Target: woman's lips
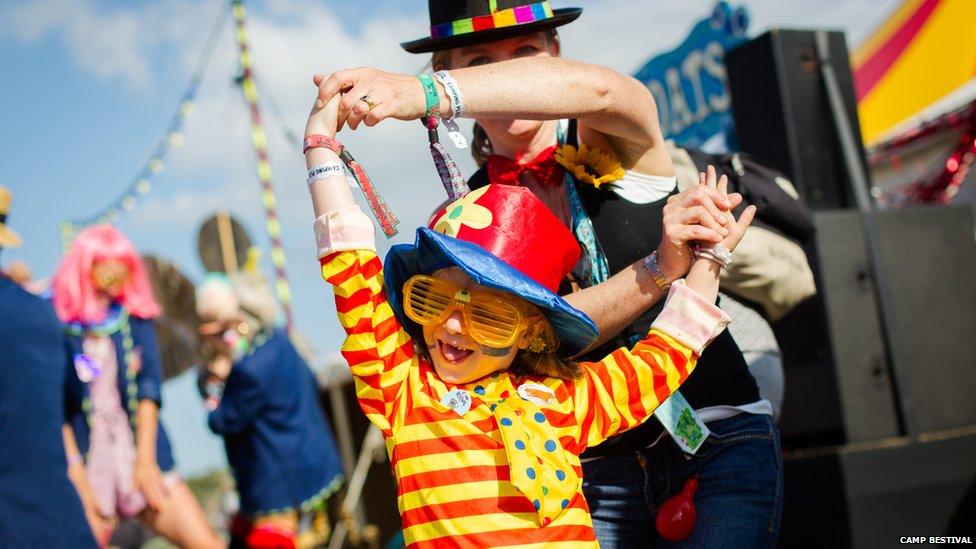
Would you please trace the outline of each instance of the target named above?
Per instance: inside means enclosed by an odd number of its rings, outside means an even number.
[[[450,344],[442,340],[439,340],[439,348],[442,355],[448,362],[458,362],[468,357],[473,351],[469,349],[464,349]]]

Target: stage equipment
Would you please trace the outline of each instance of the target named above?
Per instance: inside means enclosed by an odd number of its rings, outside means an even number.
[[[931,433],[923,437],[898,437],[837,447],[785,453],[784,459],[784,502],[779,547],[893,547],[905,542],[903,536],[923,536],[926,544],[931,536],[976,536],[976,426]]]
[[[729,51],[725,58],[735,122],[741,150],[757,157],[790,176],[808,207],[814,210],[855,207],[849,173],[845,165],[838,135],[824,83],[814,31],[774,29]],[[851,124],[856,143],[861,143],[853,84],[844,36],[842,32],[826,32],[829,55],[826,59],[836,75],[844,109]],[[858,158],[863,168],[865,164],[863,151],[858,150]]]
[[[971,344],[976,330],[976,287],[971,280],[976,268],[976,248],[972,215],[967,206],[942,206],[883,211],[873,214],[881,260],[879,274],[889,284],[889,339],[894,342],[894,379],[885,366],[888,360],[881,338],[882,330],[858,216],[855,211],[816,212],[818,289],[823,308],[809,307],[805,319],[821,317],[826,321],[777,325],[777,335],[786,354],[787,385],[782,424],[785,446],[796,446],[806,435],[835,431],[839,419],[847,442],[868,441],[902,434],[919,435],[933,431],[976,425],[976,345]]]

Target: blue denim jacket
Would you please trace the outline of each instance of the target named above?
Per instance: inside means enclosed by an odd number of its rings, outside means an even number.
[[[61,427],[64,422],[64,366],[67,361],[61,342],[59,323],[50,304],[24,291],[15,283],[0,275],[0,450],[0,546],[9,547],[94,548],[96,544],[84,516],[80,499],[68,479]]]
[[[155,402],[161,407],[162,366],[159,354],[154,321],[129,315],[124,311],[114,309],[110,314],[120,316],[119,325],[110,335],[120,362],[118,370],[118,387],[123,406],[129,415],[130,421],[134,426],[137,401],[147,399]],[[87,454],[90,434],[88,418],[90,407],[85,404],[89,397],[89,384],[80,380],[75,369],[73,357],[82,354],[83,330],[77,325],[65,326],[65,343],[68,355],[67,392],[66,413],[72,426],[79,449],[83,455]],[[161,421],[157,433],[157,462],[162,471],[171,471],[175,465],[169,440]],[[127,322],[131,333],[134,351],[139,354],[139,369],[132,375],[127,369],[121,324]],[[134,387],[134,399],[130,399],[130,385]]]
[[[227,379],[219,405],[209,414],[208,425],[212,431],[223,436],[228,460],[232,468],[241,502],[241,511],[246,515],[264,514],[289,509],[309,510],[337,489],[343,477],[334,440],[318,402],[316,384],[313,374],[283,332],[275,332],[269,339],[235,364]]]

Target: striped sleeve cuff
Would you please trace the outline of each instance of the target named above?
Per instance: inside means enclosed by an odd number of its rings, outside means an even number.
[[[314,229],[319,259],[338,251],[355,250],[364,250],[376,251],[375,242],[375,229],[371,220],[358,206],[351,206],[330,211],[317,218],[314,223]]]
[[[684,280],[679,280],[672,284],[664,309],[653,323],[651,327],[666,333],[692,349],[698,356],[710,342],[724,330],[731,320],[728,314],[706,300],[699,294],[686,286]]]

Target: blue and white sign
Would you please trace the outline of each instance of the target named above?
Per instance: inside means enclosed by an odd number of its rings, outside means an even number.
[[[716,5],[711,15],[697,23],[683,42],[674,50],[655,56],[633,75],[648,87],[653,95],[658,108],[662,131],[666,139],[673,139],[679,146],[708,149],[712,152],[728,151],[728,143],[735,143],[730,94],[728,90],[724,57],[725,52],[746,39],[748,16],[743,7],[733,9],[726,1],[721,0]]]

